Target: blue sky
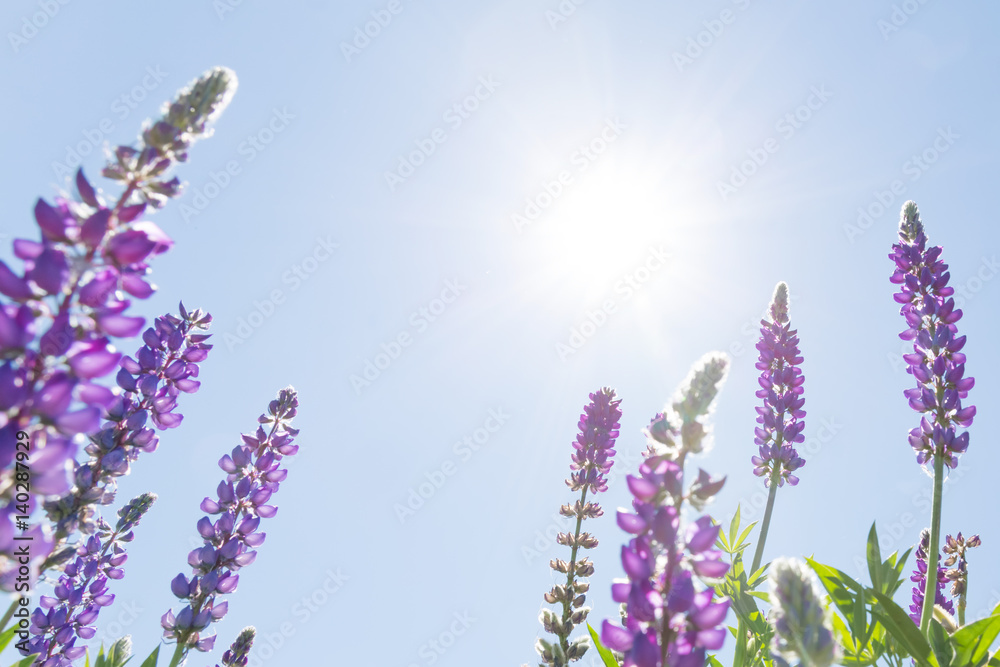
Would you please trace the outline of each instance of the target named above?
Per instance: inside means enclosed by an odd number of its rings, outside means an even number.
[[[998,174],[996,4],[893,1],[806,3],[715,0],[705,3],[405,0],[335,3],[174,2],[163,12],[138,4],[11,0],[1,8],[0,209],[4,259],[12,238],[35,235],[30,212],[37,196],[52,197],[76,151],[95,180],[102,165],[101,145],[133,142],[142,123],[187,82],[215,64],[234,69],[241,81],[234,101],[178,172],[188,191],[153,218],[177,243],[153,265],[159,292],[135,310],[151,318],[184,304],[212,312],[216,347],[202,369],[203,388],[180,405],[186,420],[121,483],[121,498],[152,489],[161,499],[139,528],[114,609],[101,620],[106,633],[123,626],[145,653],[159,640],[159,616],[175,602],[168,586],[193,546],[200,499],[213,492],[222,473],[216,466],[280,388],[292,383],[300,393],[301,450],[276,500],[281,509],[218,630],[220,647],[251,623],[261,632],[255,664],[297,664],[332,653],[338,662],[395,665],[509,665],[532,661],[542,594],[553,582],[546,561],[564,554],[544,536],[555,531],[577,420],[590,392],[611,385],[624,400],[619,466],[592,531],[600,540],[590,598],[592,623],[617,615],[607,585],[622,574],[613,508],[629,503],[623,475],[636,469],[645,426],[703,352],[728,351],[733,365],[715,414],[715,447],[696,464],[730,479],[710,511],[725,522],[739,503],[759,520],[764,486],[752,473],[756,326],[778,280],[788,281],[805,361],[807,426],[801,485],[780,491],[765,557],[812,555],[857,577],[868,527],[877,519],[888,551],[910,547],[929,520],[930,479],[916,465],[905,435],[918,421],[901,394],[911,383],[899,358],[902,321],[892,297],[890,251],[902,202],[916,199],[932,243],[941,244],[963,303],[969,372],[979,380],[969,399],[979,407],[969,449],[945,488],[944,531],[982,534],[984,545],[971,556],[970,614],[1000,602],[996,515],[998,353],[994,350],[998,235],[992,193]],[[440,482],[411,516],[396,509],[433,479]]]

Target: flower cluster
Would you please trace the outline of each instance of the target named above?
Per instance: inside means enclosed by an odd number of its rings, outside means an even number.
[[[627,580],[613,583],[612,599],[625,605],[622,627],[605,620],[600,638],[607,647],[624,654],[624,667],[702,667],[708,652],[722,647],[726,631],[720,627],[729,609],[729,599],[715,601],[715,589],[710,585],[696,585],[698,579],[718,580],[728,572],[730,565],[722,561],[720,552],[713,547],[720,530],[707,515],[684,527],[681,522],[681,510],[686,499],[701,507],[720,490],[725,480],[714,480],[702,469],[695,483],[685,492],[683,485],[685,455],[700,451],[706,432],[701,419],[709,413],[724,377],[728,362],[723,354],[711,354],[703,358],[694,368],[673,402],[673,410],[655,417],[646,432],[651,441],[638,476],[626,476],[634,511],[618,510],[617,525],[634,537],[622,548],[621,557]]]
[[[640,467],[640,476],[627,476],[628,486],[633,495],[634,513],[618,510],[618,526],[635,537],[622,548],[622,563],[629,580],[612,584],[612,598],[628,606],[624,628],[604,621],[601,640],[610,648],[625,654],[625,667],[678,667],[699,667],[704,664],[707,650],[718,650],[722,645],[726,631],[719,627],[728,612],[729,600],[715,602],[713,587],[696,590],[695,575],[712,579],[723,577],[730,567],[713,547],[720,530],[707,515],[681,530],[680,507],[683,500],[683,471],[677,463],[663,455],[647,457]]]
[[[246,667],[249,660],[249,652],[255,638],[255,629],[252,627],[247,627],[242,630],[240,634],[230,647],[223,655],[221,665],[216,664],[216,667]]]
[[[242,436],[243,442],[220,460],[219,466],[228,476],[217,487],[217,501],[206,497],[201,504],[201,510],[211,515],[221,515],[214,523],[208,515],[199,520],[197,527],[205,545],[193,550],[187,557],[193,573],[190,579],[182,573],[171,581],[171,592],[188,603],[178,614],[169,609],[161,619],[165,638],[176,640],[178,654],[184,654],[192,648],[208,652],[214,645],[216,635],[202,636],[203,631],[213,622],[220,620],[228,612],[228,602],[216,599],[237,589],[239,569],[252,563],[256,557],[254,549],[264,543],[265,534],[257,532],[261,519],[274,517],[278,507],[267,504],[287,475],[287,469],[280,467],[283,457],[293,455],[299,450],[292,440],[299,432],[290,425],[296,415],[298,403],[296,392],[290,387],[281,391],[276,399],[271,401],[266,414],[261,415],[256,433]]]
[[[980,537],[976,534],[966,540],[960,531],[956,537],[948,535],[942,550],[947,556],[942,564],[950,568],[945,573],[945,577],[952,582],[951,593],[953,597],[963,596],[966,592],[968,576],[967,550],[981,545]]]
[[[758,455],[753,456],[754,474],[765,479],[765,484],[769,486],[775,481],[780,487],[786,482],[793,486],[798,483],[798,477],[791,473],[804,466],[805,460],[799,457],[793,443],[804,442],[805,417],[803,391],[804,377],[799,366],[803,361],[798,348],[797,331],[790,328],[788,313],[788,286],[783,281],[776,286],[768,317],[761,321],[761,337],[756,347],[760,353],[756,368],[762,372],[758,380],[760,387],[755,396],[763,400],[763,405],[756,408],[758,415],[754,441],[759,447]]]
[[[67,563],[52,596],[40,596],[39,606],[31,616],[30,632],[32,636],[27,645],[27,654],[39,654],[35,664],[41,667],[68,667],[86,652],[86,646],[82,642],[78,646],[77,639],[85,641],[95,636],[96,630],[94,626],[101,609],[113,603],[115,596],[107,591],[109,580],[121,579],[124,575],[122,567],[127,558],[123,544],[134,540],[133,529],[156,500],[155,494],[147,493],[132,500],[118,512],[119,519],[114,530],[101,518],[97,523],[97,532],[81,542],[76,549],[76,558]]]
[[[199,310],[189,311],[180,303],[180,317],[168,314],[158,318],[143,334],[144,345],[133,358],[124,356],[116,381],[124,393],[108,407],[107,420],[101,430],[90,436],[86,450],[90,457],[90,461],[78,465],[74,477],[75,485],[70,493],[44,503],[48,516],[55,526],[55,539],[62,540],[78,529],[87,534],[94,532],[94,504],[107,505],[114,501],[116,478],[129,473],[131,462],[136,460],[141,452],[154,452],[160,439],[154,431],[177,427],[183,418],[176,410],[179,393],[193,393],[200,387],[198,362],[205,360],[212,346],[205,342],[210,335],[203,333],[211,323],[211,316]]]
[[[928,555],[930,532],[925,528],[921,533],[921,539],[915,553],[916,561],[916,568],[909,579],[915,584],[912,590],[912,603],[909,608],[910,612],[910,617],[916,624],[920,626],[923,605],[925,597],[926,577],[928,570]],[[945,578],[945,571],[943,567],[938,567],[938,572],[936,580],[936,589],[935,604],[941,607],[953,616],[955,611],[952,601],[946,598],[944,594]]]
[[[780,558],[771,563],[769,575],[772,610],[771,621],[775,631],[771,647],[771,655],[776,667],[788,667],[792,664],[801,664],[813,667],[829,667],[839,660],[838,645],[834,638],[831,621],[823,606],[823,595],[811,570],[800,560]]]
[[[75,177],[77,197],[59,196],[51,203],[39,198],[33,212],[41,234],[39,240],[15,239],[12,254],[22,264],[19,269],[0,260],[0,503],[8,505],[14,492],[14,457],[17,432],[29,432],[32,446],[29,512],[36,508],[36,496],[65,495],[72,488],[78,437],[99,430],[102,415],[115,403],[115,393],[97,382],[115,370],[121,357],[112,344],[112,338],[133,337],[144,327],[144,319],[126,314],[132,298],[145,299],[156,289],[147,281],[150,260],[172,247],[172,240],[152,222],[141,219],[148,203],[157,206],[180,191],[179,179],[160,180],[175,162],[185,159],[184,149],[206,131],[206,123],[223,109],[236,87],[235,78],[229,70],[217,69],[207,73],[169,105],[164,117],[145,130],[140,148],[119,147],[115,152],[119,163],[104,169],[104,175],[121,182],[125,189],[113,203],[107,202],[80,170]],[[9,555],[0,554],[0,580],[5,581],[11,565]]]
[[[957,335],[956,323],[962,318],[962,311],[955,308],[954,289],[948,285],[949,278],[948,267],[941,259],[942,248],[937,246],[929,248],[916,204],[910,200],[903,205],[899,231],[899,243],[893,245],[893,251],[889,256],[896,265],[890,280],[901,289],[894,297],[908,326],[900,335],[902,340],[913,340],[913,352],[903,356],[908,365],[907,371],[916,381],[916,387],[904,391],[912,409],[924,414],[918,427],[910,431],[909,440],[920,464],[925,464],[935,456],[941,456],[950,469],[956,467],[958,454],[966,451],[969,443],[968,431],[958,434],[957,429],[970,426],[976,413],[975,406],[963,407],[962,402],[974,385],[974,378],[965,376],[966,355],[961,352],[966,343],[966,337]]]
[[[694,364],[686,379],[682,382],[670,405],[654,417],[645,433],[648,441],[647,455],[652,456],[666,455],[682,464],[687,453],[698,454],[708,449],[709,429],[706,425],[706,419],[710,415],[713,403],[728,373],[728,360],[724,354],[710,352]]]
[[[594,549],[599,542],[594,536],[580,530],[584,519],[603,516],[603,510],[599,504],[586,499],[588,492],[595,494],[607,490],[606,477],[612,468],[615,441],[619,434],[619,424],[622,413],[619,407],[621,401],[609,387],[589,395],[590,400],[579,420],[579,434],[574,442],[570,478],[565,481],[572,491],[581,491],[581,497],[572,505],[563,505],[559,512],[564,516],[577,519],[574,534],[558,533],[557,542],[572,549],[569,562],[557,558],[549,563],[551,568],[567,578],[565,584],[556,584],[544,597],[548,604],[561,604],[561,613],[546,608],[541,611],[540,620],[545,631],[556,636],[557,641],[551,643],[543,639],[537,640],[536,649],[545,664],[561,667],[581,658],[589,648],[588,638],[583,637],[571,642],[569,638],[575,627],[584,623],[590,611],[584,604],[590,583],[580,580],[594,573],[593,563],[587,558],[577,559],[579,549]]]

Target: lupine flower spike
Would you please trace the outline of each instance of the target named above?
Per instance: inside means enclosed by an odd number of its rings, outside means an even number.
[[[148,278],[152,260],[172,247],[173,241],[153,222],[143,219],[149,204],[158,207],[181,193],[179,178],[166,176],[173,164],[184,160],[191,143],[208,132],[207,124],[222,111],[237,86],[233,72],[220,67],[207,72],[166,107],[163,118],[144,129],[139,147],[119,146],[104,174],[124,187],[119,197],[108,202],[80,169],[75,178],[76,197],[64,193],[50,202],[39,198],[33,211],[40,233],[38,240],[14,239],[13,256],[20,266],[0,261],[0,506],[10,506],[15,492],[14,465],[16,434],[23,431],[31,437],[30,495],[24,516],[33,514],[38,497],[63,496],[72,491],[78,441],[100,429],[102,416],[116,401],[112,391],[98,382],[117,368],[121,355],[112,344],[115,338],[132,338],[144,328],[144,319],[127,313],[132,299],[146,299],[156,290]],[[12,557],[10,514],[0,512],[0,588],[13,590],[12,574],[19,564]],[[41,562],[54,540],[35,528],[33,558]]]
[[[679,413],[656,415],[647,432],[651,442],[638,476],[626,477],[633,499],[633,512],[618,510],[618,525],[633,537],[622,549],[622,564],[628,579],[612,584],[612,599],[625,605],[622,627],[604,620],[601,637],[605,646],[624,655],[624,667],[704,667],[708,651],[721,649],[726,632],[722,625],[729,608],[729,600],[714,601],[715,589],[709,584],[724,576],[730,567],[713,546],[720,530],[707,515],[685,526],[680,521],[684,501],[699,494],[704,504],[720,489],[724,480],[713,480],[703,471],[687,493],[683,487],[683,461],[687,453],[698,451],[705,431],[688,427],[687,434],[693,442],[685,442],[684,424],[693,424],[710,411],[711,399],[703,400],[707,395],[714,397],[725,374],[726,358],[714,353],[699,363],[682,390]]]
[[[913,341],[913,352],[903,356],[908,365],[907,371],[916,381],[916,386],[903,392],[912,408],[922,414],[920,425],[909,432],[909,443],[917,454],[917,462],[923,465],[933,463],[933,489],[932,512],[928,549],[928,570],[931,574],[927,579],[920,624],[921,632],[927,633],[932,612],[937,573],[944,467],[955,468],[958,455],[966,451],[969,443],[969,431],[958,432],[972,424],[977,408],[961,404],[974,385],[974,379],[965,375],[966,355],[961,352],[966,342],[966,336],[959,336],[956,324],[962,317],[962,311],[955,308],[954,289],[949,284],[948,265],[941,261],[941,246],[927,248],[927,239],[915,202],[909,201],[902,206],[898,241],[889,257],[896,265],[890,280],[901,289],[894,296],[907,325],[900,338]]]
[[[579,549],[594,549],[599,541],[589,533],[581,532],[582,520],[603,516],[603,510],[600,505],[587,499],[588,493],[596,494],[607,490],[606,478],[612,466],[621,415],[620,402],[612,389],[605,388],[589,395],[590,400],[579,420],[580,432],[574,442],[570,477],[565,481],[572,491],[581,493],[580,498],[572,505],[562,505],[560,515],[576,519],[574,534],[560,533],[557,537],[557,543],[571,548],[569,562],[559,559],[551,560],[550,568],[567,578],[565,584],[555,585],[544,597],[546,603],[560,605],[556,612],[544,607],[539,617],[545,631],[554,635],[557,639],[552,642],[539,638],[535,648],[545,665],[565,667],[569,662],[579,660],[589,648],[589,640],[585,636],[569,641],[575,627],[585,623],[591,608],[583,606],[590,584],[582,580],[594,573],[593,563],[585,557],[577,561]]]
[[[184,417],[175,410],[180,393],[193,393],[200,388],[198,363],[206,358],[212,345],[205,343],[210,335],[204,333],[213,318],[199,310],[189,311],[180,304],[180,317],[169,314],[156,319],[154,326],[147,329],[143,335],[145,345],[139,349],[136,358],[124,357],[116,380],[124,393],[108,407],[107,420],[101,430],[90,436],[86,452],[91,455],[88,462],[76,466],[74,489],[64,497],[47,501],[44,507],[55,527],[55,539],[62,542],[77,529],[86,534],[93,533],[95,517],[94,505],[108,505],[114,501],[117,478],[129,473],[131,463],[143,452],[154,452],[160,439],[154,431],[177,427]],[[60,554],[56,553],[52,560],[58,561]]]
[[[761,337],[756,347],[760,353],[756,368],[762,372],[758,380],[760,388],[756,393],[756,397],[763,400],[763,405],[756,408],[758,415],[754,441],[758,446],[758,455],[753,456],[754,474],[763,478],[769,491],[751,570],[755,572],[760,567],[777,489],[787,483],[793,486],[799,482],[798,477],[792,473],[805,465],[805,460],[799,457],[794,445],[804,441],[804,377],[800,368],[803,359],[799,352],[797,330],[791,329],[788,312],[789,294],[787,283],[781,282],[776,286],[769,310],[769,317],[761,320]]]
[[[249,626],[243,630],[227,651],[223,655],[221,665],[217,664],[216,667],[246,667],[249,659],[249,653],[255,637],[255,628]]]
[[[134,528],[156,499],[155,494],[147,493],[132,500],[118,512],[119,520],[114,530],[100,517],[97,521],[97,531],[78,545],[75,559],[68,562],[51,596],[40,596],[38,607],[31,616],[30,632],[33,637],[28,641],[26,654],[37,654],[36,664],[40,667],[70,667],[72,662],[86,653],[87,648],[84,642],[97,634],[94,625],[102,608],[113,603],[115,596],[108,592],[109,581],[124,578],[122,567],[127,558],[123,544],[132,541]]]
[[[235,592],[239,578],[238,571],[256,560],[256,549],[264,542],[265,534],[258,531],[261,519],[274,517],[278,507],[267,504],[287,475],[287,470],[280,467],[284,457],[294,455],[299,449],[292,441],[299,432],[290,425],[296,415],[298,403],[296,392],[290,387],[281,391],[276,399],[270,402],[267,413],[261,415],[256,433],[242,436],[243,442],[220,460],[219,466],[227,475],[217,488],[217,499],[205,498],[200,509],[210,515],[220,515],[216,522],[206,515],[196,525],[205,545],[189,553],[188,561],[192,568],[192,577],[180,574],[170,582],[171,591],[187,604],[176,615],[169,609],[161,619],[165,637],[176,641],[177,647],[169,667],[178,667],[192,648],[206,652],[213,648],[217,636],[203,634],[210,624],[223,618],[228,610],[228,603],[220,597]]]
[[[969,549],[981,546],[981,541],[978,535],[965,539],[960,531],[956,537],[947,536],[942,550],[947,556],[944,561],[944,565],[950,568],[944,573],[944,577],[952,582],[951,595],[958,599],[958,625],[962,627],[965,623],[966,600],[968,585],[968,566],[966,553]]]
[[[927,579],[928,565],[928,554],[929,532],[926,528],[921,531],[921,538],[915,553],[916,561],[916,568],[909,579],[916,584],[912,590],[912,603],[909,608],[911,618],[918,626],[920,624]],[[951,615],[955,614],[953,602],[944,595],[945,579],[945,571],[943,567],[938,567],[935,589],[934,605],[938,606]]]
[[[839,659],[839,650],[833,634],[831,619],[824,609],[822,601],[824,597],[812,572],[803,562],[795,559],[778,558],[774,561],[769,572],[770,594],[772,609],[770,620],[775,630],[771,648],[771,655],[776,667],[787,667],[794,664],[800,664],[804,667],[829,667]]]

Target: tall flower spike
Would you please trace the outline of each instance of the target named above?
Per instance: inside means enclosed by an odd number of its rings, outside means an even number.
[[[921,531],[921,538],[915,553],[916,567],[909,580],[916,583],[912,590],[912,603],[909,608],[911,618],[916,624],[920,625],[926,585],[926,575],[928,571],[928,554],[929,532],[926,528]],[[938,575],[936,581],[936,594],[934,604],[940,606],[954,616],[955,612],[952,601],[946,598],[944,593],[945,581],[945,571],[943,567],[938,567]]]
[[[249,659],[249,653],[255,637],[255,627],[249,626],[242,630],[240,634],[223,656],[221,665],[216,665],[216,667],[246,667]]]
[[[776,490],[787,482],[793,486],[799,482],[798,477],[792,473],[805,465],[805,460],[799,457],[794,444],[804,442],[805,417],[803,391],[804,377],[799,367],[803,360],[799,353],[797,330],[791,329],[788,312],[789,294],[787,283],[779,282],[775,289],[767,317],[761,320],[761,337],[756,346],[760,354],[756,367],[761,373],[758,382],[761,388],[755,394],[764,403],[756,408],[757,413],[754,442],[758,445],[758,455],[752,456],[754,474],[765,478],[765,485],[769,487],[768,497],[751,568],[754,573],[760,567],[776,496]]]
[[[148,203],[158,207],[181,191],[177,177],[165,181],[167,169],[184,158],[192,141],[207,130],[206,123],[219,113],[235,88],[235,79],[228,70],[212,70],[179,96],[162,120],[147,127],[139,147],[119,146],[104,174],[121,184],[122,192],[109,202],[79,169],[75,177],[76,197],[65,192],[50,202],[39,198],[32,211],[40,233],[37,240],[14,239],[12,264],[0,260],[0,506],[9,505],[15,493],[14,445],[19,431],[31,436],[30,493],[26,515],[33,515],[39,496],[65,496],[73,486],[77,447],[83,438],[101,428],[101,416],[115,401],[115,395],[99,381],[117,369],[121,354],[114,348],[113,339],[133,337],[144,328],[144,319],[127,313],[132,299],[147,299],[155,290],[148,277],[153,258],[171,249],[173,242],[156,224],[144,218]],[[0,588],[11,590],[17,562],[10,544],[7,515],[0,513]]]
[[[838,645],[834,638],[831,619],[824,609],[822,601],[824,597],[812,572],[804,563],[796,559],[779,558],[772,563],[769,574],[772,615],[771,622],[775,630],[770,652],[777,667],[785,667],[798,663],[810,667],[829,667],[839,659]]]
[[[708,449],[710,432],[705,422],[712,412],[714,401],[727,377],[729,362],[725,354],[711,351],[694,364],[664,412],[656,415],[645,432],[648,440],[648,456],[666,455],[682,464],[686,455],[700,453]]]
[[[208,515],[198,522],[197,529],[204,541],[204,546],[193,550],[187,559],[193,570],[191,578],[181,573],[170,582],[173,595],[188,602],[178,614],[169,609],[161,619],[165,638],[177,640],[177,647],[171,665],[178,665],[192,648],[202,651],[212,650],[216,636],[203,634],[210,624],[223,618],[228,610],[228,602],[218,598],[236,590],[240,569],[252,563],[256,557],[254,549],[264,543],[265,534],[257,532],[261,519],[273,517],[278,508],[267,503],[287,475],[287,470],[280,467],[283,457],[294,455],[299,449],[292,441],[299,431],[290,425],[297,412],[298,400],[295,390],[289,387],[280,391],[278,397],[270,402],[267,413],[261,415],[256,433],[242,436],[243,442],[220,460],[219,466],[227,475],[217,488],[218,499],[204,498],[201,510],[211,515],[222,515],[214,523]]]
[[[769,317],[761,320],[761,337],[756,346],[760,353],[756,366],[761,372],[758,382],[761,388],[755,393],[763,402],[763,406],[756,408],[758,415],[754,441],[759,447],[758,455],[752,457],[755,475],[764,477],[767,487],[776,482],[781,487],[786,481],[791,485],[798,484],[798,477],[791,473],[804,466],[805,460],[799,457],[793,444],[804,442],[805,417],[803,391],[804,377],[799,366],[803,360],[799,353],[797,331],[791,329],[788,313],[788,286],[781,281],[776,287],[769,310]]]
[[[148,328],[143,335],[144,345],[133,358],[123,357],[117,379],[118,384],[125,392],[108,407],[107,420],[102,429],[89,437],[90,443],[86,449],[91,458],[88,462],[77,465],[73,490],[61,498],[49,500],[44,505],[49,518],[55,525],[55,538],[62,541],[78,528],[87,535],[93,532],[95,516],[94,505],[107,505],[114,501],[117,478],[129,473],[131,463],[143,452],[155,452],[159,439],[153,428],[162,430],[178,426],[183,416],[175,411],[180,393],[193,393],[200,388],[198,363],[206,358],[212,346],[205,342],[210,336],[204,332],[211,323],[211,316],[199,310],[189,311],[180,304],[180,318],[170,314],[157,318],[153,327]]]
[[[722,483],[711,480],[703,470],[687,494],[683,487],[683,462],[688,450],[682,430],[662,415],[657,415],[646,434],[654,440],[636,476],[627,477],[634,512],[618,510],[618,526],[634,537],[622,548],[622,564],[628,579],[612,584],[612,599],[627,606],[622,626],[604,620],[601,639],[607,647],[624,655],[624,667],[703,667],[709,650],[721,649],[726,632],[722,626],[730,604],[728,599],[714,601],[715,590],[709,583],[724,576],[730,569],[714,546],[720,529],[708,515],[682,526],[681,517],[684,502],[700,492],[704,503],[721,488]],[[677,417],[680,423],[699,423],[690,418],[706,414],[712,399],[703,400],[708,394],[698,389],[706,385],[688,381],[682,388]],[[697,368],[712,368],[712,363],[698,365],[689,379],[700,377]],[[686,434],[700,443],[704,430]]]
[[[944,574],[945,578],[952,582],[951,595],[958,599],[958,624],[961,626],[965,624],[965,615],[968,584],[968,574],[967,551],[981,545],[981,541],[978,535],[965,539],[960,531],[956,537],[947,535],[942,551],[947,555],[943,564],[949,568]]]
[[[960,454],[967,450],[969,443],[968,427],[972,424],[977,408],[961,404],[975,384],[973,377],[965,377],[965,336],[958,336],[957,322],[962,318],[962,311],[955,308],[954,289],[948,285],[950,276],[947,264],[941,261],[942,247],[928,247],[926,234],[915,202],[907,201],[902,207],[898,241],[889,257],[896,265],[889,280],[901,290],[893,295],[908,326],[899,338],[913,341],[913,352],[903,357],[908,365],[907,372],[916,380],[916,386],[903,392],[911,408],[922,414],[919,426],[909,432],[909,444],[917,452],[917,460],[926,470],[928,462],[933,464],[932,511],[928,547],[929,561],[923,609],[920,618],[920,630],[927,634],[934,604],[931,594],[936,586],[944,471],[944,467],[955,468]]]
[[[588,493],[596,494],[607,489],[606,478],[612,466],[622,413],[619,407],[621,401],[609,387],[589,395],[590,400],[579,420],[579,433],[574,441],[570,477],[565,481],[572,491],[581,491],[581,497],[572,505],[567,504],[560,507],[560,515],[577,519],[574,534],[558,533],[557,542],[572,549],[569,562],[560,559],[550,560],[550,568],[567,578],[564,584],[554,586],[545,596],[546,603],[560,605],[556,612],[544,607],[539,617],[545,631],[556,636],[554,642],[538,639],[535,647],[544,664],[556,667],[565,667],[569,662],[579,660],[589,648],[589,640],[584,636],[570,642],[570,637],[575,627],[584,623],[590,611],[584,604],[589,585],[584,579],[594,573],[593,563],[587,557],[577,560],[579,549],[594,549],[598,543],[597,539],[588,533],[581,531],[583,520],[603,516],[603,510],[599,504],[586,499]]]
[[[54,590],[54,597],[41,595],[38,607],[31,616],[30,638],[26,655],[38,654],[37,662],[44,667],[68,667],[86,652],[85,641],[91,639],[96,633],[95,623],[101,609],[113,603],[115,596],[108,591],[109,580],[121,579],[124,575],[121,565],[128,559],[123,544],[132,541],[134,528],[156,500],[155,494],[146,493],[132,500],[118,512],[119,519],[114,530],[102,519],[98,520],[98,532],[81,541],[76,550],[76,558],[65,565],[64,572]]]

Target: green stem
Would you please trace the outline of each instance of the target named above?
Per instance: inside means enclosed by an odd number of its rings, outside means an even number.
[[[169,664],[169,667],[177,667],[183,663],[186,655],[186,651],[184,645],[178,643],[174,653]]]
[[[582,525],[584,507],[588,489],[585,484],[581,495],[579,511],[577,517],[567,576],[566,588],[569,595],[568,599],[563,599],[563,614],[562,618],[563,626],[566,630],[565,635],[560,635],[560,642],[564,655],[568,655],[569,647],[569,636],[572,630],[568,625],[572,614],[571,603],[576,596],[575,591],[575,571],[579,537]]]
[[[769,481],[769,493],[764,516],[762,522],[751,570],[747,575],[751,575],[759,569],[762,557],[773,509],[774,502],[778,485],[778,479],[780,472],[780,467],[776,464]]]
[[[929,628],[936,596],[939,555],[941,511],[943,490],[944,464],[943,452],[934,454],[933,498],[931,523],[927,557],[927,570],[920,629],[922,634],[929,636]]]
[[[965,625],[965,616],[967,599],[966,598],[968,587],[968,574],[966,571],[963,583],[963,590],[959,597],[958,606],[958,625],[961,627]]]

